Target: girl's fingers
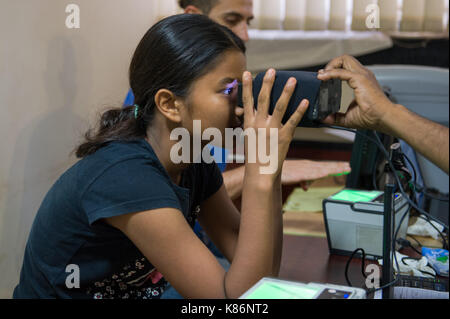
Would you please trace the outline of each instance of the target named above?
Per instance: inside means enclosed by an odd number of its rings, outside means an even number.
[[[257,117],[265,119],[268,117],[268,113],[270,104],[271,94],[273,86],[275,80],[276,72],[274,69],[269,69],[266,73],[266,74],[263,80],[263,84],[259,94],[258,100],[258,104]]]
[[[287,107],[294,92],[297,84],[297,80],[294,78],[290,78],[287,82],[284,89],[282,94],[277,102],[277,103],[273,112],[272,119],[276,122],[274,123],[280,124],[285,114]]]
[[[243,93],[244,115],[244,120],[246,121],[250,121],[254,116],[254,109],[253,88],[253,81],[252,76],[250,72],[246,71],[243,75],[243,90],[242,95]]]
[[[286,124],[285,127],[292,135],[294,134],[295,130],[302,119],[307,110],[309,106],[309,101],[305,99],[300,103],[300,104],[296,111],[294,113]]]

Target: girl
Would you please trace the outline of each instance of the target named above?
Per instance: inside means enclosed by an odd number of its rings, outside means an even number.
[[[35,218],[26,248],[20,281],[14,292],[14,298],[160,298],[168,281],[186,298],[237,298],[264,276],[277,276],[281,258],[282,225],[280,180],[281,168],[296,127],[309,104],[304,100],[288,123],[282,127],[281,120],[296,84],[294,78],[289,81],[273,115],[268,117],[268,107],[275,71],[269,69],[260,95],[257,113],[253,106],[251,73],[246,72],[245,47],[242,41],[226,28],[201,15],[178,15],[160,21],[147,32],[135,52],[130,68],[130,82],[137,104],[126,109],[113,109],[103,114],[97,131],[88,131],[85,142],[78,147],[76,153],[81,160],[62,175],[47,194]],[[203,128],[235,128],[241,126],[236,100],[236,80],[244,82],[244,128],[255,129],[258,136],[258,128],[278,128],[278,169],[272,174],[259,174],[263,163],[246,161],[242,208],[240,214],[227,195],[216,163],[178,164],[171,160],[171,149],[177,143],[169,138],[174,128],[185,128],[193,135],[193,120],[200,120]],[[225,272],[214,256],[192,231],[196,218],[231,264],[229,271]],[[264,136],[268,145],[270,136]]]

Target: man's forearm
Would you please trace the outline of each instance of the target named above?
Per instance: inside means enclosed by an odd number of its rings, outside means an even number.
[[[392,112],[384,118],[382,125],[382,131],[403,140],[421,154],[443,170],[448,174],[449,172],[449,130],[448,128],[424,118],[410,111],[402,105],[396,105]]]
[[[223,174],[224,184],[228,194],[231,199],[231,200],[235,200],[241,196],[243,187],[243,183],[245,172],[245,168],[246,167],[242,166],[228,171],[225,171]]]

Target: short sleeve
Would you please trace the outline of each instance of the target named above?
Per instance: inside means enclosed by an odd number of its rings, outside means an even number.
[[[144,160],[138,159],[134,159],[117,163],[109,167],[96,178],[83,193],[81,199],[81,205],[86,214],[90,225],[103,218],[108,218],[127,214],[155,209],[166,208],[173,208],[181,210],[181,206],[179,200],[170,184],[167,177],[157,168]]]
[[[219,168],[217,164],[214,162],[210,164],[204,164],[203,168],[204,180],[208,182],[205,183],[205,190],[203,196],[202,201],[206,200],[219,191],[223,184],[223,178],[222,173]]]

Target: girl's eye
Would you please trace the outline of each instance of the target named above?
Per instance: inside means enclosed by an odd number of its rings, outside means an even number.
[[[227,88],[224,92],[224,94],[229,95],[231,95],[234,89],[233,87],[231,88]]]
[[[235,81],[228,85],[227,84],[227,88],[222,92],[226,95],[230,95],[228,96],[232,95],[232,94],[237,87],[238,82],[237,81],[236,79]]]

